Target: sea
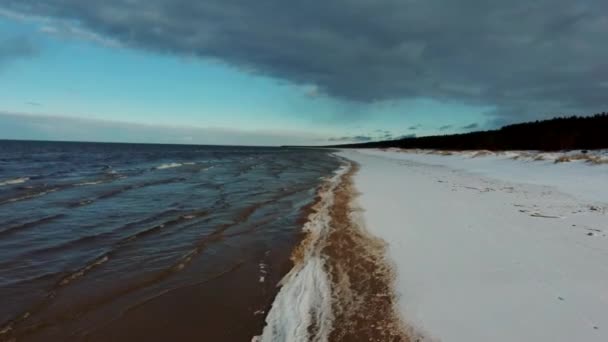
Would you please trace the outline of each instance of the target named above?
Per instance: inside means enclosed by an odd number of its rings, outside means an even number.
[[[302,229],[316,200],[319,187],[340,167],[341,161],[326,150],[317,149],[62,142],[0,141],[0,341],[247,341],[262,333],[265,318],[279,290],[277,285],[292,267],[292,252],[303,237]]]

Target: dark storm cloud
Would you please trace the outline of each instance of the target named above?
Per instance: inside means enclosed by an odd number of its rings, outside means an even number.
[[[25,37],[16,37],[4,38],[0,37],[0,67],[7,62],[18,59],[26,57],[31,57],[37,54],[38,51],[35,45]]]
[[[452,128],[454,126],[450,125],[443,125],[445,126],[441,126],[439,129],[440,131],[444,131]]]
[[[471,123],[473,124],[466,125],[461,128],[463,129],[475,129],[479,127],[480,126],[476,123]]]
[[[337,0],[333,1],[235,0],[116,0],[94,1],[70,0],[2,0],[0,7],[20,14],[62,18],[127,46],[183,55],[215,58],[250,71],[315,87],[315,91],[356,102],[422,97],[495,107],[487,113],[497,120],[528,117],[532,114],[563,112],[591,112],[608,107],[608,44],[604,44],[608,33],[608,0],[573,1],[569,0],[461,0]]]
[[[422,125],[418,124],[418,125],[411,126],[410,125],[409,130],[415,130],[419,129]]]

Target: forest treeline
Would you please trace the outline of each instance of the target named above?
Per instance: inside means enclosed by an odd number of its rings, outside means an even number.
[[[386,148],[390,147],[453,150],[538,150],[549,151],[579,149],[595,149],[608,148],[608,113],[604,112],[591,116],[580,116],[560,117],[552,119],[508,125],[496,130],[481,131],[459,134],[418,137],[405,138],[394,140],[331,146],[334,147],[373,148]]]

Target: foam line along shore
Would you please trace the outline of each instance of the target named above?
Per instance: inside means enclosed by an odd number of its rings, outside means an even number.
[[[352,180],[359,167],[352,161],[342,158],[343,165],[324,185],[319,192],[319,199],[304,227],[306,236],[292,255],[294,267],[280,283],[281,288],[266,319],[267,324],[261,336],[255,337],[255,341],[409,341],[414,334],[403,322],[395,307],[395,295],[393,289],[394,271],[385,257],[385,242],[373,236],[365,229],[356,200],[357,192],[354,187]]]

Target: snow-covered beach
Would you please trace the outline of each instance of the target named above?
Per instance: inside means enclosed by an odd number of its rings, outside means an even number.
[[[482,155],[460,154],[447,156],[374,150],[343,150],[339,155],[356,162],[360,168],[354,176],[354,185],[361,195],[357,198],[367,230],[388,243],[387,259],[395,266],[397,304],[405,322],[424,335],[424,341],[608,341],[608,164],[592,165],[583,161],[556,163],[552,158],[521,158],[511,155]]]

